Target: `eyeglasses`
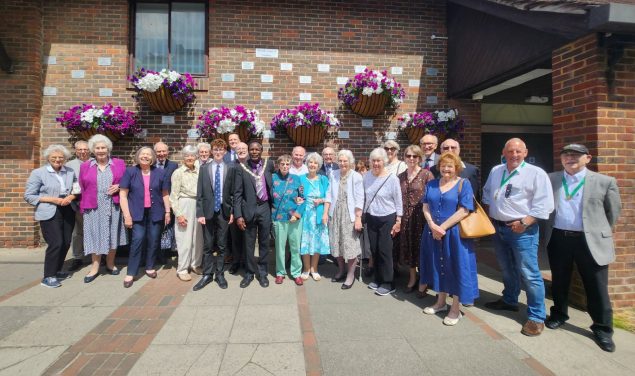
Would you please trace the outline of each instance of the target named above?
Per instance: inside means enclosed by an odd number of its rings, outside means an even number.
[[[460,147],[456,146],[446,146],[442,147],[442,150],[456,150]]]
[[[384,150],[388,152],[389,151],[393,151],[393,152],[397,150],[397,148],[393,147],[384,147]]]
[[[422,144],[422,145],[427,146],[436,145],[434,146],[438,145],[436,143],[428,142],[424,142],[420,144]]]
[[[408,154],[404,157],[409,158],[415,159],[420,157],[417,155]]]

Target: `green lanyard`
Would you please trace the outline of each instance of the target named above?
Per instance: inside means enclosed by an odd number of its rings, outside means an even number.
[[[524,167],[525,163],[524,160],[521,165],[516,169],[506,178],[505,177],[507,169],[505,168],[501,178],[500,188],[504,186],[512,177],[518,174],[518,169]]]
[[[563,174],[562,181],[562,182],[565,192],[565,197],[567,201],[572,199],[585,183],[585,181],[586,177],[582,179],[580,183],[577,185],[571,193],[569,193],[569,188],[565,178]]]

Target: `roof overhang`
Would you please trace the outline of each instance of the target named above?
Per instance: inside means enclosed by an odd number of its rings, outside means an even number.
[[[591,9],[590,9],[588,26],[589,30],[605,32],[626,33],[635,33],[635,5],[619,3],[610,3]]]

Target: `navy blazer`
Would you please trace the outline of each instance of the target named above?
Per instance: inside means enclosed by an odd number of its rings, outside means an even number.
[[[141,169],[137,166],[127,167],[125,172],[119,183],[120,189],[128,189],[128,206],[133,221],[139,221],[143,220],[144,214],[144,184]],[[171,186],[170,179],[165,177],[167,170],[151,166],[150,181],[150,192],[151,198],[150,217],[153,222],[156,222],[164,220],[166,212],[163,199],[163,191],[169,192]]]
[[[164,168],[165,172],[168,182],[171,182],[171,177],[174,172],[179,167],[178,163],[175,162],[168,159],[164,162]],[[171,188],[170,186],[169,191]]]
[[[197,187],[197,197],[196,214],[197,218],[204,217],[207,219],[213,218],[215,197],[214,186],[212,182],[212,177],[214,173],[212,163],[208,163],[200,168]],[[239,166],[232,162],[228,163],[223,162],[223,176],[222,199],[221,210],[225,219],[229,220],[231,214],[233,209],[234,179],[234,168]]]
[[[318,172],[318,174],[323,175],[329,177],[326,172],[326,167],[324,163]],[[339,170],[339,165],[336,163],[332,163],[332,166],[331,171]]]

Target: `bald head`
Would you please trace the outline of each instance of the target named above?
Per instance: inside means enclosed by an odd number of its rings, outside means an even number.
[[[459,144],[456,140],[449,138],[445,140],[444,140],[441,145],[441,149],[442,153],[450,152],[458,156],[460,155],[460,146]]]
[[[435,152],[438,145],[438,139],[435,135],[427,134],[422,137],[420,141],[420,145],[424,153],[425,158],[427,158],[431,156]]]
[[[528,150],[525,144],[521,139],[517,138],[512,138],[507,141],[503,150],[503,154],[506,160],[507,167],[509,171],[513,170],[520,166],[524,161],[528,153]]]
[[[301,146],[297,146],[293,148],[292,152],[292,156],[293,164],[296,168],[300,168],[303,165],[306,152],[306,150]]]

